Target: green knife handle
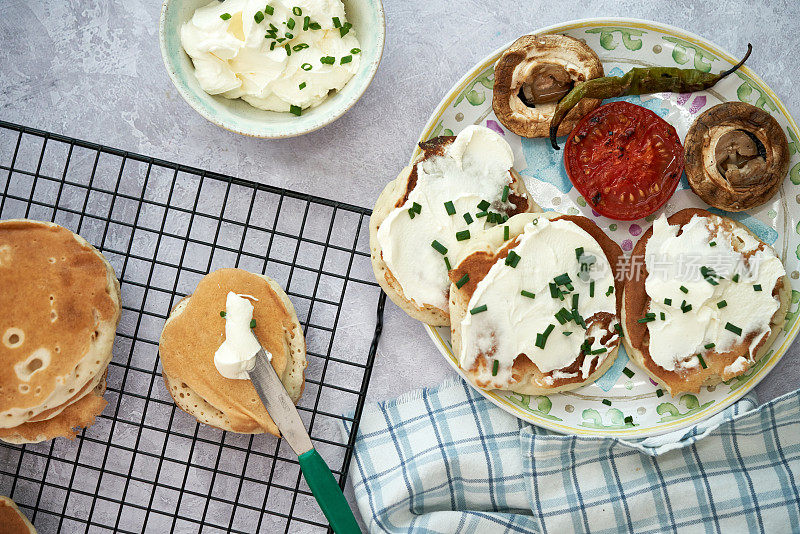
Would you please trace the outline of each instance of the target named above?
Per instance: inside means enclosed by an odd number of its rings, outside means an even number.
[[[299,464],[306,481],[324,514],[328,520],[331,527],[336,534],[362,533],[352,512],[337,482],[325,461],[314,448],[313,448],[299,456]]]

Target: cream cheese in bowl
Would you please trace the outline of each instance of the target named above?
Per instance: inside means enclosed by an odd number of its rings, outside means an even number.
[[[358,70],[361,50],[354,31],[346,19],[342,0],[226,0],[222,2],[216,0],[196,10],[191,18],[181,26],[181,45],[191,58],[199,86],[209,94],[234,99],[239,98],[260,109],[301,114],[301,110],[321,104],[332,91],[341,89]]]

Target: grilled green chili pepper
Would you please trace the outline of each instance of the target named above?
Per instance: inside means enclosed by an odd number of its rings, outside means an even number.
[[[731,68],[718,74],[711,74],[695,69],[685,69],[674,67],[633,68],[621,77],[604,77],[592,79],[577,85],[558,103],[550,125],[550,140],[554,149],[560,149],[555,138],[559,125],[570,110],[583,98],[604,99],[623,96],[665,92],[686,93],[708,89],[743,65],[751,53],[752,47],[749,43],[747,52],[740,62]]]

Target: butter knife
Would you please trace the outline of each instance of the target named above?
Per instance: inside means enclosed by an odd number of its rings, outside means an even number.
[[[301,471],[315,498],[334,532],[338,534],[360,533],[361,531],[340,487],[326,463],[313,446],[309,436],[295,406],[269,361],[263,348],[256,353],[254,367],[249,372],[250,379],[267,411],[279,429],[283,437],[298,456]]]

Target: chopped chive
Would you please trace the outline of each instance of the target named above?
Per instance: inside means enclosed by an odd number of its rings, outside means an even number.
[[[551,282],[550,284],[549,282],[550,293],[552,298],[558,298],[561,293],[560,289],[558,288],[556,284]]]
[[[413,201],[412,208],[417,214],[421,214],[421,205],[418,203]]]
[[[472,216],[468,213],[464,213],[463,217],[468,225],[472,223],[473,221],[473,220]]]
[[[448,251],[449,250],[436,240],[432,241],[431,246],[438,252],[443,255],[447,254]]]
[[[734,282],[738,282],[739,280],[739,273],[737,273],[732,276],[732,281]]]
[[[586,329],[586,324],[583,318],[579,313],[577,309],[573,309],[572,311],[572,315],[575,322],[583,328]]]
[[[295,52],[296,50],[296,52],[304,49],[309,48],[309,45],[305,43],[300,43],[296,45],[295,45],[292,47]]]
[[[696,356],[698,359],[702,368],[705,369],[707,368],[707,365],[703,358],[701,354],[697,354]]]
[[[737,335],[741,335],[742,331],[743,330],[739,327],[729,322],[727,322],[725,326],[725,329]]]
[[[355,54],[359,54],[361,51],[361,49],[357,48],[352,48],[350,52],[355,55]]]
[[[656,393],[657,397],[662,397],[664,393],[663,394],[663,390],[659,388],[660,389],[657,389],[655,393]]]
[[[681,305],[681,311],[684,313],[686,313],[692,310],[692,304]]]
[[[226,21],[230,19],[231,17],[232,16],[228,13],[224,13],[220,15],[220,17],[221,19]]]
[[[655,316],[646,316],[637,320],[637,323],[643,324],[655,321]]]
[[[512,250],[508,254],[505,260],[505,264],[515,269],[518,263],[521,257]]]
[[[407,211],[409,215],[409,216],[413,220],[416,215],[416,214],[413,208],[409,208]]]
[[[480,306],[478,306],[470,310],[470,314],[474,315],[483,312],[487,310],[487,306],[488,305],[484,304]]]
[[[333,17],[332,20],[333,24],[335,28],[339,28],[342,26],[339,18],[337,17]]]
[[[685,286],[681,285],[679,289],[685,294],[687,294],[689,291]]]
[[[256,327],[256,320],[254,319],[253,318],[250,322],[250,328],[252,329]]]
[[[595,281],[593,280],[591,280],[589,286],[589,296],[593,298],[594,296],[595,285]]]
[[[717,243],[715,241],[711,241],[710,243],[709,241],[709,246],[713,247],[716,246]]]
[[[264,19],[264,13],[260,11],[257,11],[254,15],[254,19],[257,24],[262,22]]]
[[[312,30],[319,30],[321,29],[321,25],[319,23],[315,22],[311,22],[308,27]]]
[[[340,60],[340,64],[346,64],[351,62],[352,60],[352,56],[350,55],[346,55],[348,56],[343,56]]]
[[[554,315],[558,322],[562,325],[572,319],[572,315],[569,311],[562,307]]]
[[[483,211],[476,213],[476,218],[488,217],[488,212],[486,211]]]
[[[309,16],[305,16],[303,22],[303,30],[306,31],[309,29],[310,19],[310,17]]]
[[[665,298],[664,300],[664,304],[668,306],[670,306],[672,303],[672,299],[670,298]]]
[[[502,221],[503,223],[507,222],[509,218],[508,214],[504,214],[506,213],[502,214]]]
[[[453,215],[457,212],[452,201],[448,201],[444,203],[444,206],[448,215]]]
[[[269,15],[273,15],[274,13],[274,7],[270,5],[267,5],[264,10],[265,13]]]
[[[301,116],[302,112],[302,108],[299,106],[294,105],[290,105],[290,112],[295,115],[297,116]]]
[[[270,44],[270,51],[273,51],[275,47],[276,43],[277,42],[273,41]]]
[[[630,368],[625,367],[622,372],[629,378],[631,378],[634,376],[634,372],[629,369]]]
[[[762,291],[762,286],[759,284],[755,284],[753,287],[754,290],[757,291]]]
[[[306,82],[303,82],[298,86],[300,90],[304,89],[306,86]]]
[[[226,316],[226,311],[220,311],[220,317],[225,318]]]
[[[302,15],[302,9],[299,7],[296,6],[292,8],[293,15],[300,16]]]
[[[504,226],[504,240],[509,240],[510,238],[510,231],[508,226]]]
[[[289,40],[293,39],[294,35],[291,33],[287,32],[285,35],[285,39],[288,40]]]
[[[554,278],[554,282],[558,285],[565,285],[565,286],[571,283],[572,281],[568,274],[569,273],[564,273],[560,275],[559,275]]]
[[[312,65],[308,63],[304,63],[301,65],[301,69],[308,71],[312,70]]]
[[[445,264],[448,271],[450,271],[452,268],[449,260],[446,255],[444,258],[444,260]]]
[[[584,248],[583,247],[579,247],[575,249],[576,260],[577,258],[579,261],[584,252]]]
[[[601,347],[601,348],[594,350],[589,353],[592,355],[596,355],[601,354],[607,352],[608,349],[605,347]]]
[[[565,336],[569,336],[574,332],[570,331],[562,331],[562,334]]]
[[[458,289],[459,289],[465,285],[469,280],[469,276],[468,274],[464,274],[455,284]]]
[[[614,287],[615,286],[611,285],[606,292],[606,296],[608,296],[614,293]]]
[[[535,299],[536,297],[535,293],[530,292],[525,290],[521,290],[521,295],[532,299]]]
[[[572,307],[573,309],[577,309],[578,307],[578,298],[579,296],[576,292],[572,297]]]
[[[612,403],[611,401],[607,399],[604,399],[600,402],[605,405],[610,406],[612,405]]]
[[[542,335],[546,338],[545,339],[549,336],[555,327],[553,324],[549,324],[545,330]]]
[[[705,347],[703,348],[707,349],[711,349],[715,347],[715,343],[709,343],[703,346]]]
[[[510,191],[508,184],[503,187],[501,198],[502,202],[507,202],[509,194],[509,189]]]
[[[289,43],[286,43],[284,46],[287,56],[287,57],[291,55],[291,47]]]
[[[721,309],[727,306],[727,304],[726,300],[722,300],[717,303],[718,310],[719,309]]]
[[[624,337],[624,334],[623,329],[620,323],[616,323],[614,326],[615,331],[616,330],[620,337]]]
[[[335,62],[335,58],[332,56],[325,56],[320,58],[320,62],[323,64],[333,65]]]
[[[660,318],[663,322],[665,319],[665,314],[664,312],[660,312]]]
[[[339,29],[340,33],[340,37],[344,37],[349,31],[352,27],[352,24],[348,22],[345,22],[343,26]]]
[[[461,231],[455,233],[457,241],[462,241],[466,240],[470,238],[470,232],[468,229]]]
[[[633,423],[633,419],[632,416],[626,416],[624,419],[624,423],[628,424],[632,424]]]
[[[499,366],[499,361],[494,359],[492,371],[492,376],[496,376],[498,374]]]
[[[480,200],[482,201],[477,204],[478,209],[482,211],[487,211],[490,206],[489,202],[485,200]]]

